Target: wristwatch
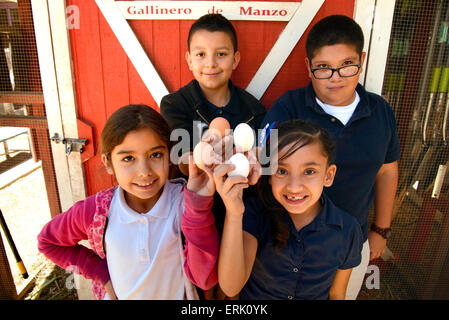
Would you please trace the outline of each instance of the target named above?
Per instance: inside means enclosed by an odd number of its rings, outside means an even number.
[[[373,223],[371,226],[370,230],[375,232],[382,236],[385,240],[386,239],[390,238],[391,234],[391,228],[381,228],[376,225]]]

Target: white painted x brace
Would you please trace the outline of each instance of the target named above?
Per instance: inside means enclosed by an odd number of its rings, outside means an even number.
[[[246,89],[258,99],[260,99],[292,51],[325,0],[304,0],[300,2],[253,2],[231,1],[129,1],[95,0],[98,6],[124,50],[148,89],[159,106],[162,98],[169,93],[167,89],[128,23],[125,19],[183,19],[194,20],[205,14],[209,13],[212,8],[231,20],[289,21]],[[189,10],[181,10],[187,6]],[[242,15],[242,7],[245,8]],[[249,7],[254,8],[250,12]]]

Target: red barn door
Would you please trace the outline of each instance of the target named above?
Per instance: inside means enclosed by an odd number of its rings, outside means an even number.
[[[147,104],[158,110],[157,101],[150,92],[130,59],[118,39],[116,34],[104,14],[95,0],[68,0],[67,5],[74,5],[79,8],[80,26],[70,30],[71,49],[75,78],[76,95],[79,118],[94,124],[94,144],[98,143],[101,130],[108,116],[119,107],[132,103],[140,103]],[[191,81],[192,75],[187,66],[184,57],[187,47],[187,34],[193,20],[127,20],[129,26],[160,77],[168,92],[172,92]],[[241,58],[240,64],[232,77],[234,83],[244,89],[248,86],[266,57],[289,21],[247,21],[231,19],[237,31]],[[308,80],[304,63],[305,53],[305,39],[310,27],[306,26],[305,31],[282,66],[261,97],[262,102],[268,109],[276,99],[287,90],[306,85]],[[96,155],[84,163],[86,176],[87,194],[93,194],[114,184],[103,170],[97,148]],[[355,0],[325,0],[311,20],[311,25],[330,14],[342,14],[353,17]],[[301,4],[298,10],[302,10],[315,0],[291,1]],[[205,1],[211,8],[216,1]],[[186,5],[196,1],[185,1]],[[109,0],[100,3],[112,3]]]

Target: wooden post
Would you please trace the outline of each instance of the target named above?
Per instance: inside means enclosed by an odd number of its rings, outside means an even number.
[[[49,130],[45,129],[32,128],[33,141],[32,139],[35,150],[36,158],[42,160],[42,166],[51,214],[52,218],[62,212],[59,195],[59,189],[56,182],[56,177],[57,173],[53,165],[53,160],[51,156],[52,152],[49,138],[50,136]],[[33,29],[33,14],[30,0],[20,0],[18,3],[19,7],[18,9],[20,25],[24,33],[28,39],[32,39],[32,43],[28,42],[24,43],[23,48],[30,57],[26,62],[27,69],[29,73],[25,77],[30,86],[30,89],[35,92],[41,92],[42,90],[37,58],[38,56],[35,41],[35,33]],[[44,117],[48,116],[45,111],[44,106],[36,103],[32,105],[30,115],[35,116]]]

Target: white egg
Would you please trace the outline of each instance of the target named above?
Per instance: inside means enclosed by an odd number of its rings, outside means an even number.
[[[228,176],[240,176],[247,177],[249,173],[250,167],[249,161],[248,160],[244,154],[240,153],[235,153],[228,161],[235,166],[234,170],[228,173]]]
[[[235,146],[240,148],[239,152],[245,152],[249,150],[253,147],[255,138],[254,137],[254,133],[253,129],[247,124],[245,123],[241,123],[235,127],[233,134],[234,142]]]
[[[214,151],[212,146],[208,143],[201,141],[195,146],[193,154],[194,161],[196,165],[201,169],[204,165],[208,166],[212,164],[214,160]]]

